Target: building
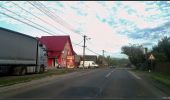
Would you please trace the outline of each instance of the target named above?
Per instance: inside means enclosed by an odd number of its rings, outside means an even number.
[[[75,66],[74,58],[75,52],[73,50],[71,41],[70,36],[41,36],[43,37],[39,38],[40,42],[46,46],[47,47],[48,59],[48,66],[51,67],[67,68],[74,68]]]
[[[97,56],[95,55],[85,55],[85,61],[94,61],[96,64],[97,60]],[[83,58],[83,57],[82,56],[82,58]]]

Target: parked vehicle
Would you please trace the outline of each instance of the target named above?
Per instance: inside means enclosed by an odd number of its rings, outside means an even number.
[[[1,74],[8,73],[18,75],[24,75],[27,73],[40,73],[44,72],[47,65],[47,55],[45,46],[40,43],[36,38],[23,34],[17,32],[2,28],[0,28],[0,67],[0,72]]]
[[[113,66],[109,66],[109,68],[116,68],[116,66],[112,65]]]
[[[98,68],[100,66],[97,64],[93,61],[84,61],[84,68]],[[79,68],[83,68],[83,61],[81,61],[80,64]]]

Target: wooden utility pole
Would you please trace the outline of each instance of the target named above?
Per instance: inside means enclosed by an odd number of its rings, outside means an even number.
[[[103,58],[102,63],[104,67],[104,56],[105,58],[104,54],[105,50],[102,50],[103,54]]]
[[[101,50],[103,51],[103,56],[104,58],[104,54],[105,50]]]
[[[85,46],[86,41],[86,37],[88,36],[84,35],[83,38],[84,42],[83,49],[83,69],[84,67],[85,55],[85,50],[86,44]]]

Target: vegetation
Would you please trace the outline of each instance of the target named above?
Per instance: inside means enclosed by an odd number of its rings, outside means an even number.
[[[153,46],[152,50],[149,52],[147,52],[147,48],[142,47],[144,46],[134,44],[129,46],[124,46],[120,49],[122,49],[122,53],[126,54],[128,57],[131,63],[136,66],[137,69],[154,69],[154,67],[152,66],[154,66],[156,62],[166,62],[170,61],[170,37],[165,37],[160,40],[159,40],[157,45]],[[155,56],[156,60],[157,61],[151,62],[148,58],[150,54],[153,54]]]
[[[170,86],[170,76],[164,73],[148,72],[149,71],[147,71],[133,70],[136,74],[140,75],[144,75],[149,77],[154,80],[155,80],[160,83],[165,85]]]
[[[75,70],[73,69],[62,69],[58,70],[50,70],[42,74],[33,74],[22,76],[8,76],[0,77],[0,87],[3,86],[7,86],[19,83],[27,82],[33,80],[39,79],[49,76],[58,75],[67,73],[72,72]]]
[[[136,44],[129,46],[124,46],[120,49],[122,49],[122,53],[126,54],[128,57],[130,61],[133,65],[137,66],[137,69],[140,69],[138,68],[142,65],[140,64],[144,64],[146,60],[145,53],[144,55],[144,50],[143,46],[139,45],[134,45]]]
[[[141,69],[146,70],[148,71],[142,71],[136,70],[136,72],[138,71],[145,74],[149,76],[153,79],[157,81],[166,85],[170,86],[170,75],[168,70],[170,69],[168,64],[165,66],[166,63],[169,62],[170,62],[170,37],[166,37],[168,36],[165,37],[158,41],[157,45],[153,46],[152,50],[148,52],[146,51],[148,50],[139,45],[135,45],[125,46],[122,47],[122,53],[126,54],[128,57],[131,63],[136,66],[136,69]],[[154,57],[157,58],[153,61],[149,60],[148,58],[150,54],[154,55]],[[148,69],[151,70],[152,70],[149,74]],[[155,67],[156,65],[157,69],[155,71]],[[162,68],[164,68],[165,69],[163,71]],[[158,65],[160,66],[157,66]],[[164,67],[163,66],[164,64]]]
[[[107,62],[108,66],[114,66],[123,67],[128,64],[130,63],[128,59],[122,58],[113,58],[109,56],[106,57],[100,56],[99,55],[97,63],[100,64],[102,64],[102,60],[106,60],[104,61]]]
[[[157,59],[155,59],[159,62],[163,62],[170,61],[170,37],[165,37],[161,39],[155,47],[154,45],[152,52],[155,56]]]

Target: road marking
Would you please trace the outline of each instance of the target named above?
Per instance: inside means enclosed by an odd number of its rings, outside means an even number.
[[[170,99],[170,97],[162,97],[162,99]]]
[[[110,73],[108,73],[105,77],[107,78],[108,77],[112,74]]]
[[[110,72],[105,76],[106,78],[109,77],[114,70],[113,70]]]
[[[137,79],[142,79],[134,73],[130,71],[127,71]]]

